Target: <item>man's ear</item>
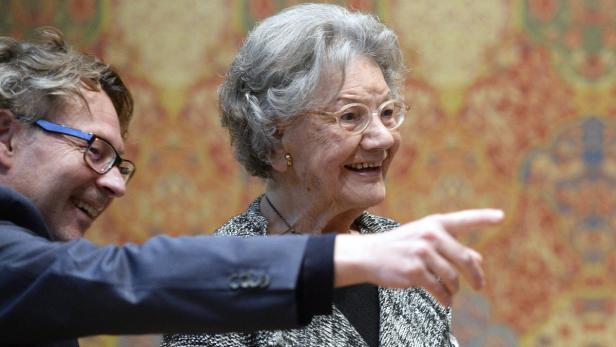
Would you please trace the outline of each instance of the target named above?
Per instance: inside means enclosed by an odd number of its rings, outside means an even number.
[[[15,135],[21,126],[21,125],[12,112],[6,109],[0,109],[0,165],[6,167],[10,167],[14,153],[13,145],[15,140]]]

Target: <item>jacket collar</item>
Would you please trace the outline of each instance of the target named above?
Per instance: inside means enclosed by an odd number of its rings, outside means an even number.
[[[0,186],[0,220],[4,221],[8,221],[16,225],[29,230],[37,235],[51,240],[51,234],[44,222],[42,214],[28,198],[14,190],[6,186]]]

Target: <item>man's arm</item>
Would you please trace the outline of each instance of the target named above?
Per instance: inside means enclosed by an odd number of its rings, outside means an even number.
[[[180,238],[158,237],[140,245],[98,247],[84,240],[63,243],[47,241],[11,224],[0,225],[0,341],[17,343],[67,338],[97,334],[130,334],[171,332],[214,332],[288,328],[307,323],[314,314],[326,313],[331,302],[332,271],[335,267],[335,287],[367,282],[386,287],[424,286],[446,305],[457,290],[458,272],[470,279],[474,287],[480,287],[483,281],[480,265],[481,257],[471,249],[461,245],[452,236],[466,229],[494,224],[503,218],[501,211],[479,210],[433,216],[404,225],[389,233],[366,236],[339,235],[333,252],[333,235],[308,238],[299,236],[258,238],[186,237]]]
[[[297,288],[308,241],[308,237],[234,238],[210,237],[157,237],[141,245],[98,247],[85,240],[64,243],[48,241],[11,225],[0,228],[0,341],[13,343],[51,340],[98,334],[132,334],[193,331],[216,332],[237,330],[248,331],[267,328],[291,328],[299,325]],[[332,290],[331,275],[330,280],[325,290]],[[302,281],[311,281],[309,276]],[[330,242],[333,250],[333,237]]]

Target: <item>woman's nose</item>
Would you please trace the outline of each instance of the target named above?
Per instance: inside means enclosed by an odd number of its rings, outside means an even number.
[[[394,137],[390,129],[385,126],[378,115],[372,115],[371,121],[365,131],[364,131],[361,144],[364,149],[387,149],[391,147],[395,142]]]

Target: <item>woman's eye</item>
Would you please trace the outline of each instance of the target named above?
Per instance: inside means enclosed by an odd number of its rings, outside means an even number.
[[[362,119],[362,115],[360,111],[354,110],[346,110],[340,117],[340,121],[347,123],[353,123],[360,122]]]
[[[394,110],[392,109],[386,109],[381,112],[381,118],[385,118],[388,119],[393,117],[394,115]]]

